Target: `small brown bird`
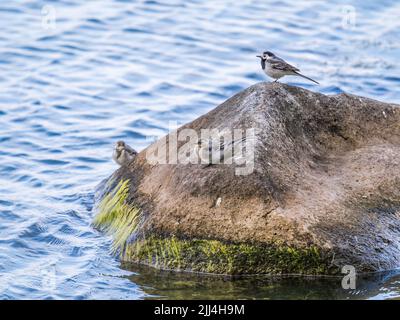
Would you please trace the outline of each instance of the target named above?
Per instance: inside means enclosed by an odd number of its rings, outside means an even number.
[[[113,160],[118,164],[121,166],[125,165],[132,161],[136,156],[137,155],[137,151],[132,148],[123,141],[118,141],[115,146],[113,154]]]

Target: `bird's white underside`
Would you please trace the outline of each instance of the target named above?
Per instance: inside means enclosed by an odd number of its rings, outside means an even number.
[[[284,76],[289,75],[294,75],[296,74],[291,71],[285,71],[272,68],[271,67],[267,62],[263,71],[270,77],[275,78],[273,79],[278,79]]]
[[[117,164],[121,165],[125,164],[129,162],[133,159],[133,156],[129,154],[129,153],[124,150],[123,150],[118,154],[116,150],[114,150],[113,155],[113,159]]]

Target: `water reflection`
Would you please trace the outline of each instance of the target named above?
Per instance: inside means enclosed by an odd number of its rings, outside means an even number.
[[[134,273],[126,278],[140,286],[143,291],[149,295],[146,299],[396,299],[400,299],[400,271],[357,276],[355,290],[346,290],[342,288],[342,277],[283,276],[251,276],[235,277],[201,274],[195,274],[184,272],[164,271],[141,265],[124,263],[121,267]]]

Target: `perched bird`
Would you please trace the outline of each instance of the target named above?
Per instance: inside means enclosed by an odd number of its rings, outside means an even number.
[[[118,141],[115,146],[113,153],[113,160],[118,164],[122,166],[127,164],[135,158],[137,154],[137,152],[123,141]]]
[[[199,139],[195,147],[195,151],[197,156],[206,167],[215,164],[221,164],[231,158],[235,158],[237,150],[235,150],[237,144],[245,143],[247,137],[243,137],[243,138],[235,140],[231,140],[226,142],[220,142],[218,143],[212,139]]]
[[[311,81],[317,84],[319,84],[318,82],[308,77],[301,74],[299,69],[289,64],[269,51],[265,51],[262,55],[257,55],[261,60],[261,65],[264,72],[270,77],[276,79],[275,82],[282,77],[288,75],[293,75],[302,77]]]

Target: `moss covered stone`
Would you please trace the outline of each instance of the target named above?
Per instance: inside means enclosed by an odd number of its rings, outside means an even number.
[[[267,244],[225,243],[217,240],[195,239],[178,239],[177,237],[163,238],[151,237],[144,240],[139,240],[127,246],[123,260],[147,264],[157,268],[233,275],[246,274],[322,274],[335,273],[330,268],[326,254],[322,254],[316,247],[301,249],[275,244],[265,245]]]
[[[131,236],[134,235],[137,230],[141,216],[141,211],[137,208],[127,203],[126,201],[129,191],[129,180],[121,180],[114,189],[103,198],[99,206],[98,211],[99,211],[93,221],[93,226],[113,236],[113,244],[112,248],[113,252],[123,254],[127,243],[128,243]]]
[[[104,199],[94,225],[114,236],[114,250],[120,253],[123,260],[140,262],[162,268],[236,274],[265,273],[292,273],[315,274],[337,273],[346,265],[353,265],[358,273],[397,269],[400,265],[400,223],[399,214],[400,192],[400,105],[387,104],[361,97],[345,94],[329,96],[280,83],[258,83],[240,92],[209,112],[173,131],[141,151],[133,161],[114,172],[101,189],[98,199]],[[251,157],[244,154],[232,162],[211,165],[174,163],[175,143],[178,148],[178,155],[190,155],[184,152],[196,149],[196,139],[187,136],[188,128],[201,139],[203,131],[216,129],[224,140],[239,130],[246,139],[245,148]],[[112,190],[118,181],[122,181],[117,190]]]

